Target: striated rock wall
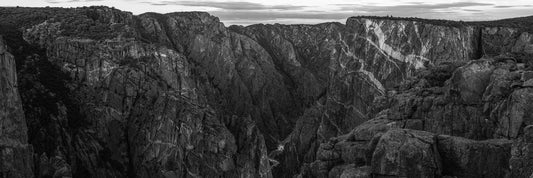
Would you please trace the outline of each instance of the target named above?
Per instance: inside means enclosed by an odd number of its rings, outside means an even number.
[[[479,39],[478,29],[473,27],[448,27],[421,23],[414,21],[403,21],[357,18],[350,18],[345,25],[334,23],[328,23],[316,25],[254,25],[247,27],[229,27],[234,31],[245,34],[255,40],[270,53],[276,64],[290,80],[289,86],[293,86],[294,91],[304,103],[312,98],[316,98],[325,94],[328,100],[328,111],[332,111],[331,116],[338,119],[339,132],[344,133],[368,118],[369,106],[375,96],[382,95],[405,79],[411,76],[418,69],[448,61],[464,61],[481,57],[478,53]]]
[[[466,61],[476,58],[478,38],[473,27],[460,28],[439,26],[419,23],[415,21],[399,21],[357,18],[349,18],[346,25],[347,30],[337,52],[338,58],[330,63],[331,72],[328,94],[330,109],[328,115],[332,118],[350,118],[334,124],[343,125],[355,124],[348,128],[339,130],[337,134],[344,134],[356,125],[370,118],[370,107],[375,97],[384,95],[405,80],[413,75],[417,70],[448,61]]]
[[[32,146],[28,142],[28,130],[17,85],[17,77],[15,59],[13,55],[9,53],[6,45],[2,36],[0,36],[0,128],[0,158],[1,162],[0,169],[0,176],[4,177],[23,178],[33,176],[33,151]]]

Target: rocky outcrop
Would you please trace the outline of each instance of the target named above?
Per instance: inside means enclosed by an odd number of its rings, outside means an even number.
[[[495,138],[501,135],[499,130],[510,131],[504,124],[494,124],[504,119],[505,112],[495,112],[502,107],[506,107],[512,93],[520,93],[522,84],[519,75],[525,71],[518,70],[516,63],[508,58],[499,58],[497,59],[484,59],[470,62],[462,67],[453,67],[452,63],[438,67],[430,68],[425,72],[420,72],[421,78],[406,83],[397,94],[387,97],[379,98],[375,107],[380,108],[390,108],[387,111],[389,119],[398,120],[407,120],[414,129],[426,130],[434,133],[454,135],[474,139],[484,139]],[[449,80],[440,78],[448,76]],[[513,128],[514,132],[520,128]]]
[[[459,98],[459,102],[466,105],[472,105],[479,104],[482,100],[483,94],[489,83],[492,74],[494,70],[494,66],[490,62],[486,60],[482,61],[477,61],[467,65],[459,68],[452,74],[452,78],[450,79],[451,85],[450,91],[457,92]]]
[[[376,100],[373,110],[377,113],[374,118],[356,127],[349,134],[333,138],[329,142],[322,144],[317,153],[317,160],[303,168],[301,174],[322,177],[329,174],[338,177],[339,169],[352,165],[360,166],[369,165],[372,169],[371,174],[375,176],[426,177],[454,176],[459,177],[501,177],[512,176],[525,177],[530,174],[526,156],[528,152],[526,139],[529,132],[527,128],[529,115],[522,108],[530,108],[528,104],[529,88],[523,85],[523,74],[528,75],[528,71],[524,71],[510,58],[479,59],[465,63],[446,63],[418,71],[416,77],[407,80],[395,90]],[[412,166],[421,170],[413,170],[401,165],[412,158],[416,164],[424,162],[423,166]],[[397,128],[420,130],[433,132],[405,131]],[[516,136],[504,135],[500,133],[516,133]],[[518,114],[512,120],[509,113]],[[424,142],[417,138],[427,138]],[[420,153],[425,156],[413,156]],[[424,152],[422,148],[430,149]],[[404,150],[402,146],[410,148]]]
[[[3,177],[24,178],[33,176],[33,151],[32,146],[28,142],[28,130],[17,85],[17,77],[15,59],[13,55],[9,53],[6,45],[2,36],[0,36],[0,128],[0,158],[1,162],[0,169],[0,176]]]

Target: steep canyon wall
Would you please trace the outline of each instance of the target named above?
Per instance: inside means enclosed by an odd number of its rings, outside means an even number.
[[[434,177],[445,175],[462,177],[489,175],[478,171],[494,165],[493,175],[530,175],[525,148],[530,144],[523,128],[530,123],[530,90],[532,42],[529,33],[518,29],[467,24],[450,25],[407,19],[389,19],[366,17],[351,17],[345,23],[326,23],[314,25],[259,25],[225,27],[218,18],[202,12],[184,12],[164,14],[148,13],[136,16],[106,6],[70,9],[51,8],[47,9],[3,8],[1,31],[14,57],[2,52],[9,63],[7,77],[10,88],[2,93],[17,117],[2,117],[3,122],[15,118],[18,129],[16,134],[29,136],[27,145],[25,136],[16,137],[22,146],[16,153],[26,161],[12,163],[17,169],[23,166],[34,168],[34,172],[20,172],[22,178],[31,175],[38,177],[61,175],[79,177],[290,177],[294,176],[339,177],[355,174]],[[405,158],[409,161],[429,160],[426,168],[411,170],[387,160],[397,150],[411,150],[403,147],[395,148],[395,143],[407,143],[418,147],[408,154],[433,153],[421,157]],[[465,173],[464,164],[452,155],[467,150],[473,161],[481,163],[475,148],[494,155],[499,161]],[[18,86],[14,84],[14,60],[17,64]],[[15,85],[21,93],[21,100],[17,99]],[[515,165],[513,170],[497,167]],[[503,140],[485,141],[497,138]]]

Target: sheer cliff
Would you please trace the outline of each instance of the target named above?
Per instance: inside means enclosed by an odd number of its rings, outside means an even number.
[[[19,178],[32,176],[32,157],[33,153],[32,146],[28,142],[28,130],[17,85],[17,79],[14,56],[7,51],[7,46],[4,42],[2,37],[0,35],[0,87],[1,91],[0,96],[0,110],[1,130],[0,147],[1,151],[0,156],[0,160],[2,160],[2,165],[0,166],[1,176]]]
[[[3,110],[1,119],[9,129],[3,128],[3,174],[19,177],[324,177],[390,176],[403,177],[527,177],[533,173],[529,148],[531,142],[533,83],[532,39],[529,30],[506,24],[482,22],[468,23],[414,19],[367,17],[351,17],[344,23],[328,23],[313,25],[258,25],[225,27],[218,18],[202,12],[148,13],[137,15],[106,7],[67,8],[0,8],[0,33],[4,38],[1,78]]]

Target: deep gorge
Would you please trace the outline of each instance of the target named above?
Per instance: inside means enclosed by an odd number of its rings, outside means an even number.
[[[461,22],[407,18],[379,17],[349,17],[345,23],[326,23],[311,25],[258,24],[249,26],[226,26],[216,17],[204,12],[148,13],[137,15],[112,8],[98,6],[79,8],[0,8],[0,82],[1,158],[0,174],[4,177],[370,177],[529,177],[533,172],[529,147],[533,145],[533,44],[531,17],[488,22]]]

